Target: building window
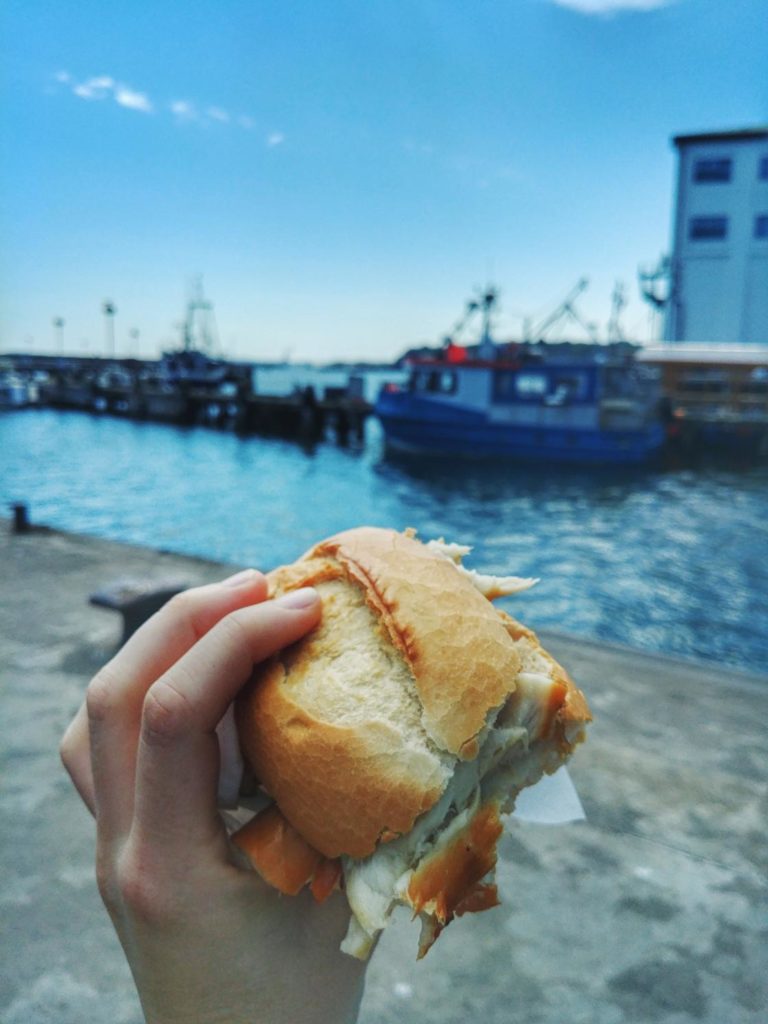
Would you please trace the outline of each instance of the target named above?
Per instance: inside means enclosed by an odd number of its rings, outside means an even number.
[[[760,214],[755,217],[754,228],[754,237],[758,239],[768,239],[768,214]]]
[[[714,240],[723,240],[727,237],[728,221],[727,216],[700,216],[691,218],[689,225],[689,239],[693,241]]]
[[[739,388],[739,393],[749,396],[763,396],[768,395],[768,368],[764,367],[756,367],[750,374],[748,379],[741,382]]]
[[[760,180],[768,181],[768,155],[760,157],[758,168],[758,176]]]
[[[717,158],[715,159],[701,159],[694,162],[693,175],[694,182],[705,183],[726,183],[731,180],[732,168],[732,162],[731,158]]]
[[[728,389],[728,378],[726,374],[718,370],[702,369],[681,374],[677,381],[677,391],[686,393],[717,394],[725,393]]]

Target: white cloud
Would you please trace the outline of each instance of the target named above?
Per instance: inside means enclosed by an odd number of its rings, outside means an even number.
[[[134,91],[124,86],[116,86],[114,95],[115,101],[120,105],[127,108],[147,113],[151,113],[153,109],[151,102],[146,94]]]
[[[229,113],[221,108],[212,106],[207,109],[207,115],[212,119],[223,123],[227,123],[230,121],[230,117]]]
[[[68,71],[60,70],[52,75],[54,81],[68,87],[76,97],[86,100],[97,100],[112,99],[118,106],[145,113],[153,113],[156,107],[149,95],[118,82],[113,77],[106,75],[93,76],[77,83]],[[223,124],[234,124],[243,129],[252,130],[256,123],[253,118],[245,114],[233,115],[222,107],[213,105],[201,108],[186,99],[177,99],[166,103],[164,109],[172,114],[178,122],[194,122],[204,128],[213,121]],[[284,134],[274,131],[265,140],[267,146],[273,147],[284,143]],[[55,92],[54,88],[45,90]]]
[[[285,135],[280,132],[272,132],[266,139],[266,145],[271,148],[281,145],[285,140]]]
[[[616,13],[633,11],[638,12],[645,12],[659,9],[670,5],[677,0],[550,0],[557,5],[574,10],[586,15],[610,15]]]
[[[104,75],[92,77],[80,83],[75,83],[66,72],[59,72],[56,77],[58,81],[71,85],[73,95],[86,100],[103,100],[111,97],[119,105],[126,108],[147,113],[151,113],[153,109],[152,103],[147,95],[122,84],[117,83],[111,76]]]
[[[170,103],[169,108],[176,117],[181,120],[196,120],[198,116],[197,110],[191,102],[184,100],[178,100]]]
[[[105,99],[114,88],[116,83],[110,76],[95,76],[81,83],[74,83],[72,90],[75,95],[81,98],[91,100],[93,99],[98,100]]]

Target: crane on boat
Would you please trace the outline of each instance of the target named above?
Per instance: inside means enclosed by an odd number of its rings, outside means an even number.
[[[597,343],[598,339],[596,325],[585,320],[574,305],[576,300],[587,288],[589,284],[589,279],[583,276],[557,307],[540,322],[532,327],[529,320],[524,330],[525,342],[535,342],[544,341],[548,332],[561,321],[572,320],[584,329],[593,343]]]
[[[495,348],[491,335],[491,317],[493,309],[498,300],[498,290],[493,287],[488,286],[477,296],[466,303],[464,312],[454,325],[451,331],[444,339],[444,346],[449,354],[457,352],[461,349],[460,337],[467,326],[478,312],[482,317],[482,327],[478,352],[481,357],[487,358],[492,356]]]

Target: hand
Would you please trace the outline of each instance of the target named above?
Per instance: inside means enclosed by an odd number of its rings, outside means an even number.
[[[91,681],[86,700],[61,741],[62,760],[83,800],[97,819],[97,882],[132,970],[147,1021],[151,1024],[257,1024],[306,1024],[355,1021],[362,993],[365,966],[338,951],[350,917],[345,898],[339,893],[317,906],[306,891],[296,897],[281,896],[253,872],[238,866],[216,805],[219,751],[215,728],[257,663],[306,634],[318,622],[321,604],[314,590],[297,591],[278,601],[266,600],[266,581],[260,573],[249,571],[224,582],[183,592],[151,618]]]

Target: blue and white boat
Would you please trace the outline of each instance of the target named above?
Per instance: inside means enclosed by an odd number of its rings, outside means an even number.
[[[445,456],[500,457],[546,462],[637,464],[648,460],[664,445],[665,435],[661,412],[659,375],[635,361],[632,348],[626,345],[543,346],[537,345],[500,346],[491,341],[486,314],[482,341],[474,354],[449,343],[437,358],[416,358],[410,361],[410,379],[405,387],[383,387],[374,408],[383,428],[387,447],[397,451]]]
[[[36,398],[36,390],[27,378],[1,366],[0,367],[0,410],[12,410],[21,409],[33,404]]]

